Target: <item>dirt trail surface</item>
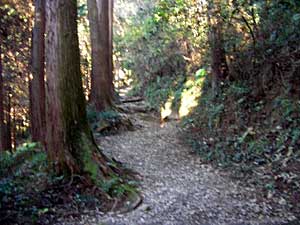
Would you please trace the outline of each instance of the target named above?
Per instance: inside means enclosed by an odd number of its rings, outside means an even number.
[[[178,125],[176,121],[166,123],[164,127],[160,127],[159,120],[146,114],[137,113],[132,115],[134,124],[139,127],[134,132],[124,132],[118,135],[99,138],[101,147],[106,150],[106,154],[112,156],[140,174],[142,178],[140,189],[143,199],[143,203],[136,210],[123,214],[110,213],[103,215],[99,214],[95,216],[84,216],[79,224],[128,225],[194,225],[199,224],[204,225],[233,224],[264,224],[268,225],[283,224],[290,215],[284,209],[274,208],[260,200],[256,200],[255,189],[242,187],[238,183],[231,180],[216,169],[208,165],[202,163],[200,158],[181,142],[178,137]]]

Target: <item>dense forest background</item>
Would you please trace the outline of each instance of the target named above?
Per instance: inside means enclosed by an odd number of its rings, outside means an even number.
[[[156,112],[162,126],[170,120],[180,120],[180,134],[187,145],[191,146],[202,160],[215,166],[231,172],[232,177],[256,185],[266,198],[279,204],[287,205],[290,210],[299,213],[300,191],[300,46],[300,0],[159,0],[155,1],[129,0],[115,0],[112,13],[112,6],[107,10],[113,24],[107,24],[106,30],[109,35],[100,49],[107,52],[111,59],[103,58],[100,53],[91,48],[104,37],[90,35],[91,31],[96,32],[92,18],[87,12],[92,9],[85,0],[77,0],[77,17],[80,54],[80,71],[84,96],[88,103],[86,111],[80,114],[86,116],[92,130],[100,129],[95,122],[100,118],[117,119],[120,112],[116,106],[126,96],[131,98],[140,97],[146,100],[147,110]],[[44,118],[39,125],[41,132],[35,135],[32,123],[36,118],[32,106],[44,93],[32,87],[36,63],[33,57],[35,8],[33,0],[1,0],[0,7],[0,136],[1,141],[0,178],[7,178],[9,174],[15,173],[20,164],[29,161],[36,172],[46,167],[47,158],[43,148],[45,136],[51,122]],[[124,188],[120,192],[132,191],[132,187],[121,180],[114,177],[124,173],[117,169],[112,171],[114,180],[113,184],[102,183],[111,194],[118,185]],[[0,188],[0,196],[3,202],[6,197],[13,198],[14,176],[7,179],[1,179]],[[94,181],[95,163],[83,171],[93,174],[89,177]],[[97,80],[97,72],[109,75],[94,85],[93,80]],[[97,57],[103,59],[98,67],[96,61]],[[56,161],[59,154],[49,158]],[[79,154],[75,157],[87,157]],[[78,161],[85,165],[85,160]],[[77,166],[69,166],[76,170]],[[104,63],[108,67],[101,67]],[[105,50],[105,46],[111,47]]]
[[[141,94],[146,97],[149,107],[159,111],[163,120],[182,118],[183,137],[205,161],[233,170],[234,177],[247,180],[251,183],[261,187],[269,198],[283,204],[288,200],[294,210],[299,201],[299,150],[300,138],[299,121],[300,115],[299,42],[300,2],[291,0],[261,1],[197,1],[163,0],[150,6],[146,4],[129,22],[125,23],[126,31],[115,35],[115,54],[119,56],[122,71],[133,79],[134,87],[129,94]]]

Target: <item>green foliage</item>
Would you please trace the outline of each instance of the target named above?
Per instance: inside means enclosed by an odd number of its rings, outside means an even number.
[[[202,69],[197,70],[195,74],[195,78],[198,79],[206,76],[207,74],[206,70],[204,68],[200,68]]]
[[[45,152],[39,150],[40,146],[36,143],[25,143],[18,147],[16,153],[5,152],[1,153],[0,158],[0,210],[4,216],[3,218],[7,217],[7,221],[22,221],[22,218],[28,217],[34,223],[41,214],[41,213],[45,213],[46,207],[37,207],[34,201],[39,192],[36,191],[41,179],[46,179],[47,157]],[[6,219],[0,221],[6,224]],[[29,195],[28,192],[28,187],[30,187]],[[12,216],[10,212],[14,212]]]
[[[96,134],[97,135],[110,135],[118,133],[120,131],[131,131],[135,128],[134,127],[132,123],[127,116],[118,112],[119,111],[110,110],[99,112],[98,112],[94,109],[90,107],[88,107],[87,111],[87,115],[89,123],[92,129]]]
[[[228,94],[234,96],[238,97],[242,97],[250,93],[250,88],[247,83],[246,83],[242,81],[238,81],[238,82],[231,83],[229,87]]]
[[[284,199],[293,201],[295,193],[299,193],[299,189],[300,185],[299,181],[300,143],[300,102],[298,98],[293,98],[289,95],[281,94],[270,101],[266,98],[257,100],[252,97],[251,87],[251,81],[237,81],[224,85],[217,97],[213,97],[210,91],[209,83],[205,83],[204,91],[200,99],[199,107],[190,116],[186,118],[183,124],[188,131],[186,135],[188,142],[203,159],[219,166],[230,168],[234,168],[232,174],[238,177],[246,177],[262,187],[269,196],[277,195]]]
[[[208,113],[209,113],[208,127],[211,129],[215,128],[216,125],[217,127],[219,122],[220,116],[220,115],[223,111],[224,109],[224,105],[222,104],[220,104],[216,106],[215,105],[211,105],[213,106],[209,109]]]
[[[8,151],[1,152],[0,155],[0,177],[7,175],[8,172],[15,171],[23,164],[27,161],[31,161],[32,165],[33,166],[34,166],[41,160],[45,160],[45,155],[44,153],[40,154],[37,150],[38,147],[40,147],[38,143],[24,143],[24,144],[18,147],[16,151],[17,152],[12,153]]]
[[[217,1],[209,0],[199,6],[197,1],[161,0],[153,8],[134,17],[126,27],[125,32],[116,37],[116,50],[120,55],[122,67],[131,72],[136,84],[134,91],[145,95],[150,107],[158,110],[171,99],[172,108],[179,106],[183,93],[193,92],[195,87],[201,87],[198,105],[191,114],[185,117],[182,124],[188,130],[189,142],[202,158],[219,165],[239,168],[233,171],[256,174],[259,169],[266,168],[267,174],[262,178],[264,187],[269,191],[278,190],[280,182],[286,189],[293,188],[293,193],[299,185],[299,175],[300,145],[299,141],[300,135],[299,72],[300,2],[296,0],[253,1],[244,0],[232,1]],[[217,91],[213,93],[211,67],[214,55],[212,48],[210,26],[207,22],[219,21],[220,28],[219,41],[224,47],[226,58],[230,73],[226,80],[217,80]],[[208,6],[216,6],[217,11],[210,14]],[[289,164],[293,169],[287,168]]]
[[[99,116],[101,119],[105,119],[110,120],[119,118],[120,116],[118,113],[118,112],[110,110],[111,111],[107,111],[101,112],[100,111]]]
[[[226,149],[226,160],[237,162],[252,162],[259,165],[271,162],[275,159],[283,157],[282,152],[288,151],[288,148],[298,151],[297,146],[299,139],[300,111],[299,102],[290,99],[279,97],[275,99],[271,105],[261,101],[251,103],[247,96],[250,92],[247,88],[243,88],[238,84],[233,84],[223,90],[223,94],[215,99],[208,93],[202,96],[200,108],[191,116],[197,118],[185,123],[186,126],[200,126],[196,121],[201,124],[202,129],[206,130],[204,137],[203,142],[197,142],[194,147],[208,154],[207,159],[212,160],[219,160],[216,154],[219,150]],[[232,99],[236,99],[238,103],[243,95],[247,100],[247,104],[237,104],[233,107]],[[261,116],[269,118],[269,120],[258,120],[254,124],[251,118],[256,118]],[[231,119],[237,121],[244,121],[244,123],[232,124],[223,124]],[[213,153],[208,146],[215,148]],[[226,136],[222,133],[226,130]],[[238,118],[232,118],[233,115]],[[224,147],[220,148],[220,144]],[[210,139],[212,141],[205,141]],[[226,96],[225,98],[220,96]]]
[[[122,178],[112,175],[109,180],[104,180],[100,181],[100,185],[101,189],[107,193],[111,196],[116,197],[122,197],[137,193],[136,185],[138,185],[135,182],[131,181],[127,181],[125,182]]]
[[[115,40],[117,48],[116,50],[121,55],[122,63],[122,67],[129,71],[133,72],[133,79],[138,80],[135,91],[145,95],[149,101],[150,106],[156,109],[160,107],[154,102],[162,104],[167,100],[169,94],[176,92],[179,88],[176,85],[184,80],[187,75],[191,75],[198,66],[196,60],[191,66],[186,63],[191,58],[192,49],[199,51],[197,58],[201,53],[201,49],[206,43],[205,28],[195,23],[202,23],[197,16],[197,5],[195,1],[163,0],[158,3],[145,15],[141,14],[131,20],[124,35],[117,36]]]
[[[32,143],[28,142],[30,143],[25,143],[18,147],[16,151],[17,152],[12,153],[7,151],[0,153],[0,177],[17,176],[18,176],[25,165],[26,165],[26,167],[38,172],[41,166],[45,168],[47,163],[46,160],[47,157],[45,152],[38,150],[42,147],[37,143]]]
[[[32,142],[28,142],[26,143],[25,143],[17,147],[17,150],[15,154],[18,154],[22,152],[29,151],[33,150],[39,147],[41,147],[38,143]]]
[[[85,3],[80,3],[77,8],[78,13],[78,17],[82,17],[87,16],[88,11],[87,8],[87,4]]]
[[[179,75],[177,80],[174,80],[170,79],[167,77],[157,77],[156,81],[149,84],[146,89],[145,94],[145,96],[150,107],[154,109],[159,110],[168,99],[170,96],[174,95],[178,102],[180,98],[181,89],[183,86],[184,77],[180,76]]]
[[[116,120],[120,118],[119,112],[111,110],[100,112],[99,112],[95,109],[91,107],[88,107],[87,112],[87,117],[90,124],[92,124],[97,122],[101,120]]]
[[[117,111],[110,110],[101,112],[96,111],[94,108],[88,107],[87,111],[87,115],[88,121],[94,131],[97,131],[97,129],[101,129],[107,127],[115,127],[113,126],[121,122],[121,117]]]

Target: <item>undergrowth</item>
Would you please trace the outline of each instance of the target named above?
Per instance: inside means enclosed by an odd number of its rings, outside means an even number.
[[[300,193],[300,141],[299,62],[299,24],[299,1],[255,1],[251,3],[233,1],[232,5],[207,0],[208,6],[199,7],[198,1],[185,1],[161,0],[145,13],[139,14],[125,26],[125,32],[118,35],[115,41],[121,59],[120,64],[126,74],[129,70],[135,85],[131,93],[145,96],[149,106],[160,112],[166,111],[166,116],[174,110],[180,112],[181,107],[184,118],[182,124],[185,129],[184,138],[205,161],[230,170],[235,176],[262,187],[266,196],[280,204],[285,204],[299,211]],[[214,37],[212,28],[210,10],[210,5],[218,6],[220,11],[214,20],[219,21],[220,33]],[[215,69],[214,62],[220,62],[219,54],[224,51],[225,57],[224,63],[228,65],[228,75],[223,78]],[[202,80],[192,75],[200,72],[199,68],[205,68]],[[216,81],[215,85],[211,85],[212,75]],[[220,43],[214,43],[218,38]],[[209,17],[204,19],[205,14]],[[185,104],[183,100],[190,104]]]
[[[15,153],[7,152],[0,153],[0,224],[6,225],[11,224],[20,224],[24,225],[41,224],[52,224],[62,222],[58,220],[72,216],[74,218],[79,217],[87,212],[87,210],[95,210],[95,208],[105,211],[110,211],[113,207],[116,209],[121,208],[124,201],[134,197],[137,193],[137,183],[127,176],[122,177],[111,177],[104,181],[100,181],[98,186],[92,186],[84,182],[83,178],[75,174],[70,177],[59,176],[55,175],[49,169],[47,159],[46,152],[42,150],[40,145],[36,143],[25,143],[17,149]],[[119,204],[115,205],[116,199],[118,199]]]
[[[230,82],[223,84],[221,90],[216,97],[212,94],[208,81],[203,90],[202,96],[199,101],[199,105],[193,113],[183,121],[183,125],[186,130],[185,138],[187,137],[189,143],[199,154],[205,161],[214,163],[219,166],[227,168],[234,168],[233,173],[234,177],[245,178],[250,182],[261,187],[265,192],[266,197],[276,200],[282,204],[286,204],[294,210],[299,210],[300,192],[299,193],[300,183],[300,102],[297,97],[294,98],[287,94],[283,94],[276,96],[264,96],[260,98],[253,97],[250,84],[246,82]]]
[[[133,125],[129,119],[125,115],[121,113],[116,110],[109,110],[101,112],[96,111],[93,107],[88,107],[87,111],[87,115],[88,121],[92,130],[94,131],[96,135],[107,135],[116,134],[120,131],[125,131],[130,130],[128,131],[134,130]]]
[[[156,110],[159,111],[161,107],[163,107],[164,103],[168,101],[169,96],[174,96],[174,103],[178,103],[180,99],[180,94],[181,92],[186,78],[184,76],[180,76],[175,79],[171,79],[167,77],[157,77],[157,79],[153,82],[149,83],[149,84],[146,88],[145,92],[145,96],[147,101],[147,103],[150,107],[151,108]]]

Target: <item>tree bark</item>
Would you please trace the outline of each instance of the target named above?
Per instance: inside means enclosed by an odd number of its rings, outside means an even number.
[[[219,88],[220,82],[224,80],[228,77],[229,73],[228,66],[226,60],[226,54],[224,46],[223,35],[223,23],[221,15],[221,4],[219,0],[213,0],[208,2],[208,23],[210,27],[209,34],[209,42],[211,51],[212,75],[212,90],[216,96]]]
[[[109,175],[111,171],[107,163],[107,159],[100,151],[95,143],[87,121],[85,98],[82,85],[82,79],[80,69],[80,62],[79,47],[77,29],[77,5],[75,0],[57,0],[46,2],[46,31],[47,35],[46,48],[46,65],[47,77],[46,88],[47,120],[46,147],[49,159],[57,174],[80,174],[88,177],[91,182],[99,182],[99,179]]]
[[[16,118],[16,107],[17,106],[13,105],[12,109],[13,113],[12,111],[13,118],[12,119],[12,144],[15,151],[17,147],[17,131],[16,127],[17,129]]]
[[[2,40],[0,36],[0,151],[2,151],[6,150],[5,147],[5,132],[4,115],[4,100],[3,93],[4,95],[3,81],[3,77],[2,56]]]
[[[88,15],[90,26],[91,43],[92,51],[92,63],[91,84],[90,103],[99,111],[103,111],[108,109],[113,106],[113,77],[112,46],[112,27],[113,5],[113,0],[88,0]]]
[[[45,117],[45,66],[45,17],[45,0],[35,0],[35,24],[33,29],[32,46],[32,73],[33,77],[31,81],[29,86],[30,100],[30,108],[31,116],[30,114],[31,124],[31,129],[32,141],[44,143],[45,137],[46,120]]]
[[[109,64],[110,68],[109,69],[109,80],[111,95],[113,99],[114,96],[114,86],[113,81],[114,77],[113,73],[114,69],[113,62],[113,16],[114,0],[109,0],[109,14],[108,19],[109,17],[109,61],[110,59]]]
[[[9,89],[7,96],[7,101],[5,113],[5,122],[6,120],[5,127],[5,136],[4,149],[10,151],[12,150],[12,142],[11,125],[11,94]]]

